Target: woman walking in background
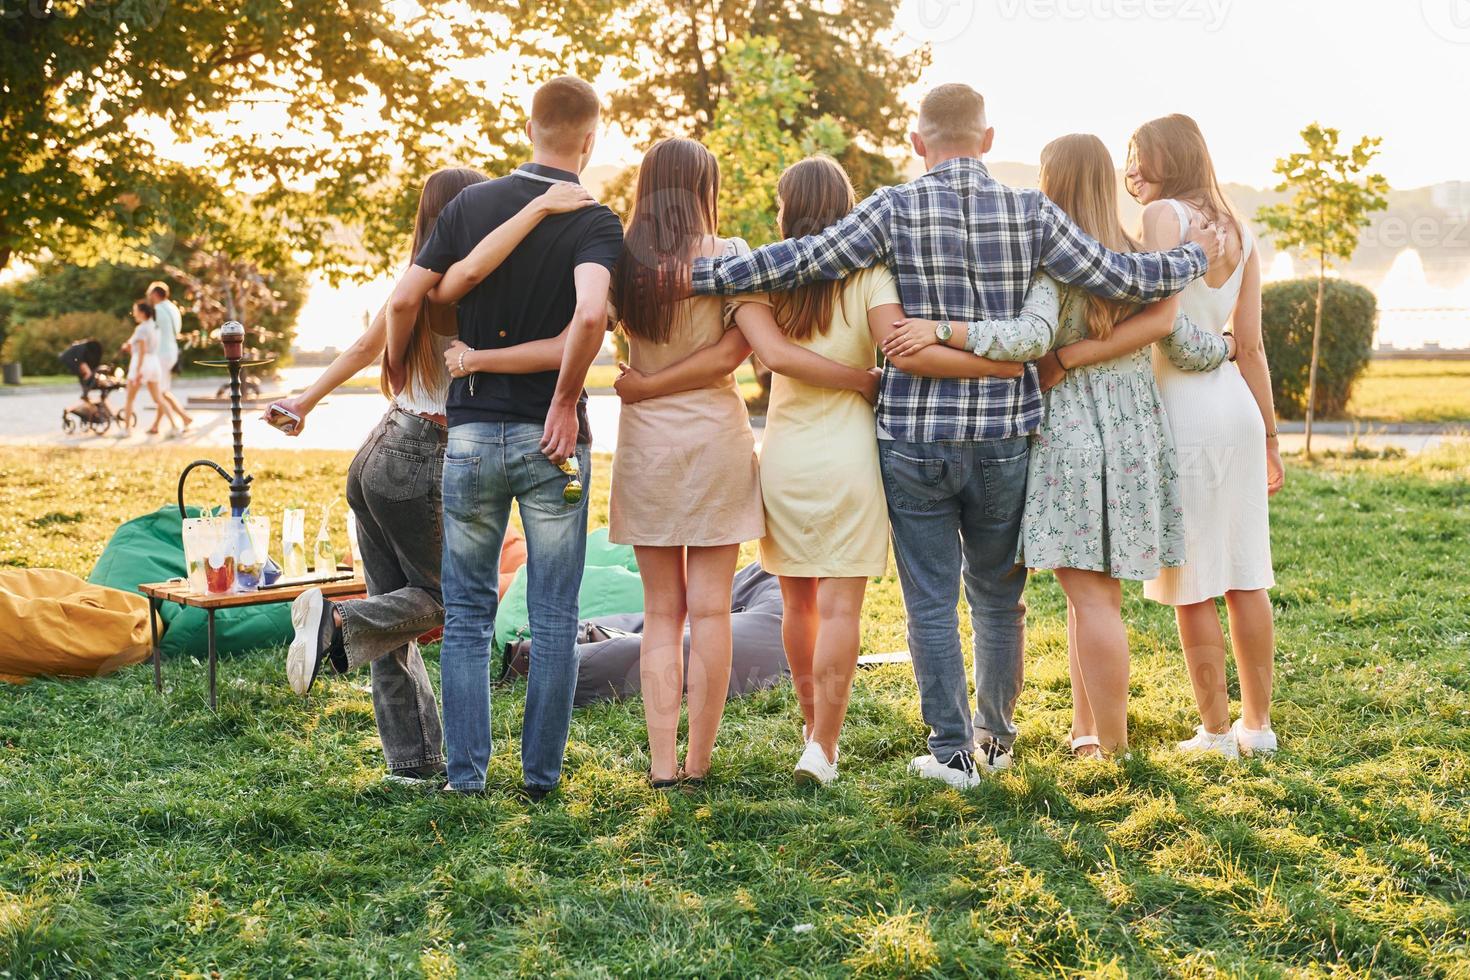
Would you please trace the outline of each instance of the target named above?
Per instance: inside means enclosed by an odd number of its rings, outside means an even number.
[[[681,776],[698,781],[707,774],[728,688],[731,654],[730,599],[740,543],[761,537],[764,527],[754,439],[745,405],[732,373],[737,362],[706,386],[631,402],[622,409],[611,485],[610,540],[634,546],[645,589],[645,623],[640,668],[651,763],[649,780],[657,789],[673,786]],[[744,241],[717,237],[718,162],[702,144],[690,139],[668,139],[653,145],[640,164],[632,216],[626,232],[624,252],[613,275],[612,303],[629,341],[631,368],[649,375],[723,339],[728,328],[726,301],[716,297],[680,298],[693,258],[748,252]],[[681,771],[677,742],[681,705],[686,684],[682,639],[687,618],[691,637],[687,679],[689,718],[687,754]]]
[[[152,306],[147,301],[139,300],[133,304],[132,315],[136,325],[133,333],[123,347],[130,355],[128,374],[127,395],[121,418],[124,427],[121,434],[126,435],[131,431],[134,405],[140,389],[146,387],[154,403],[155,414],[153,424],[146,432],[150,435],[158,434],[161,420],[167,418],[172,428],[178,428],[180,424],[163,398],[161,390],[161,367],[158,355],[159,337]]]
[[[347,495],[355,517],[369,598],[330,602],[316,589],[306,591],[291,606],[295,636],[287,654],[287,677],[294,691],[306,694],[325,663],[338,674],[370,663],[376,719],[391,780],[419,783],[439,780],[443,774],[442,732],[434,691],[414,639],[442,623],[440,474],[447,435],[444,412],[448,386],[447,354],[458,329],[451,300],[424,305],[408,341],[407,373],[399,393],[391,393],[384,355],[386,325],[384,313],[303,392],[274,404],[301,419],[284,427],[289,436],[301,434],[307,416],[325,396],[376,360],[384,364],[379,385],[393,404],[361,448],[349,468]],[[582,206],[585,192],[554,188],[488,235],[481,248],[497,263],[546,214]],[[441,211],[463,188],[487,179],[473,169],[453,168],[431,174],[421,192],[410,254],[416,254]]]
[[[1173,606],[1202,724],[1181,749],[1222,754],[1270,754],[1278,744],[1270,720],[1275,642],[1272,607],[1267,591],[1274,583],[1270,546],[1268,500],[1284,483],[1267,360],[1262,340],[1260,264],[1247,226],[1237,218],[1219,186],[1205,141],[1195,121],[1182,114],[1146,122],[1131,139],[1126,179],[1131,194],[1145,206],[1145,241],[1148,248],[1170,248],[1181,240],[1193,217],[1201,214],[1228,232],[1224,260],[1178,295],[1182,311],[1203,328],[1233,335],[1237,353],[1233,362],[1210,374],[1186,373],[1156,354],[1155,370],[1179,456],[1187,563],[1167,570],[1144,588],[1147,597]],[[1241,718],[1232,726],[1224,660],[1224,641],[1215,600],[1224,596],[1241,690]]]

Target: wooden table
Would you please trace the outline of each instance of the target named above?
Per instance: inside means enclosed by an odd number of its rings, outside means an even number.
[[[365,582],[359,577],[350,575],[345,578],[266,588],[253,592],[221,594],[204,594],[193,591],[186,580],[176,579],[165,582],[139,585],[139,591],[149,598],[152,635],[152,655],[155,677],[155,690],[162,692],[162,665],[158,626],[160,605],[165,601],[206,610],[207,617],[209,702],[212,710],[216,707],[216,685],[217,663],[215,616],[216,610],[288,602],[313,588],[319,588],[326,598],[342,598],[365,595]]]

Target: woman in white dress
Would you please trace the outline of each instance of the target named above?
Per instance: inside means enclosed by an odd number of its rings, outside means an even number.
[[[180,424],[162,398],[161,391],[162,370],[158,354],[159,336],[151,304],[141,300],[134,303],[132,314],[137,327],[122,348],[131,354],[127,378],[127,396],[121,420],[123,426],[119,434],[126,435],[130,429],[134,403],[140,388],[146,387],[155,404],[155,419],[147,434],[158,434],[161,419],[166,417],[176,429]]]
[[[1273,610],[1266,590],[1273,586],[1267,498],[1284,484],[1267,360],[1262,341],[1260,264],[1247,226],[1234,213],[1219,186],[1203,135],[1192,118],[1177,114],[1147,122],[1131,139],[1126,179],[1130,193],[1144,206],[1144,245],[1151,250],[1177,246],[1194,216],[1201,214],[1222,229],[1226,239],[1223,257],[1180,294],[1180,311],[1200,327],[1235,337],[1235,357],[1215,372],[1184,372],[1155,350],[1155,371],[1178,455],[1185,528],[1185,565],[1165,569],[1145,586],[1145,596],[1173,607],[1202,722],[1180,749],[1235,755],[1274,752],[1277,741],[1269,723],[1274,654]],[[1241,718],[1232,726],[1226,681],[1224,640],[1215,601],[1224,596],[1241,692]]]

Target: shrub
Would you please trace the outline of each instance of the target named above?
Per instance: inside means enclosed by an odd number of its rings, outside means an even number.
[[[0,362],[21,362],[23,373],[34,375],[63,373],[64,369],[57,358],[67,347],[81,339],[94,338],[102,343],[104,361],[115,362],[120,345],[128,339],[134,328],[134,323],[110,313],[98,312],[71,312],[56,316],[28,320],[12,325],[0,356]]]
[[[1376,299],[1371,291],[1359,285],[1334,278],[1326,281],[1314,416],[1324,419],[1343,415],[1353,386],[1370,359],[1376,320]],[[1269,356],[1274,400],[1279,416],[1296,420],[1305,417],[1317,289],[1317,279],[1300,279],[1267,284],[1261,293],[1264,341]]]

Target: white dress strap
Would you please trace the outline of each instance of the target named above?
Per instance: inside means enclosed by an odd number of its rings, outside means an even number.
[[[1191,213],[1186,205],[1176,199],[1168,199],[1168,203],[1172,206],[1180,223],[1180,238],[1181,242],[1187,240],[1192,218]]]

